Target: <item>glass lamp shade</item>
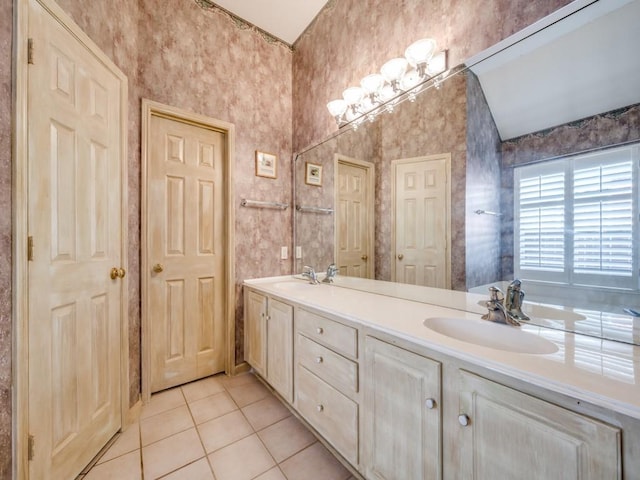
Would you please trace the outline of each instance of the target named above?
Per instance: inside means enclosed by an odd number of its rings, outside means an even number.
[[[383,65],[381,69],[381,74],[387,81],[391,82],[395,82],[399,81],[406,70],[408,65],[408,62],[406,58],[395,58],[390,60]]]
[[[432,57],[428,64],[427,69],[427,73],[431,76],[436,75],[445,71],[447,67],[447,60],[446,51],[441,51]]]
[[[426,38],[412,43],[405,51],[405,56],[410,64],[414,66],[428,62],[432,57],[436,47],[436,42],[434,39]]]
[[[361,81],[361,86],[368,94],[377,93],[381,89],[385,82],[384,76],[377,74],[371,74],[365,77]]]
[[[411,69],[404,74],[400,83],[401,90],[407,91],[413,88],[419,84],[422,80],[422,79],[418,71],[414,69]]]
[[[327,104],[327,108],[333,117],[338,117],[342,116],[348,107],[347,103],[341,99],[338,99],[331,101]]]
[[[345,102],[349,105],[354,105],[359,103],[362,99],[364,95],[364,90],[360,87],[350,87],[343,91],[343,97]]]
[[[396,93],[390,85],[385,85],[381,90],[379,96],[381,102],[386,102],[390,100],[396,96],[397,95]]]

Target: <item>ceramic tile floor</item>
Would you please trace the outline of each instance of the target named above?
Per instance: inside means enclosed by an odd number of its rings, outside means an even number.
[[[113,444],[87,473],[77,478],[84,480],[151,480],[155,479],[182,480],[353,480],[352,476],[283,404],[250,373],[234,377],[214,376],[153,395],[149,404],[144,406],[139,421],[121,434]]]

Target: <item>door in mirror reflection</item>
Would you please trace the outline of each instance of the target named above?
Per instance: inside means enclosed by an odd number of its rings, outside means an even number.
[[[394,198],[395,229],[394,276],[396,282],[442,288],[450,288],[450,244],[449,217],[450,189],[449,172],[450,154],[399,160],[393,161],[393,170],[395,191]]]
[[[374,166],[370,163],[344,157],[336,156],[336,196],[335,200],[336,210],[336,259],[341,275],[352,276],[364,278],[373,278],[374,270],[373,240],[374,234],[373,214],[374,210],[373,195]]]

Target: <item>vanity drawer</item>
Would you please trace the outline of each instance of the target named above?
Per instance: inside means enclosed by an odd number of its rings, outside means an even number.
[[[296,317],[296,323],[297,329],[308,337],[322,343],[340,353],[356,358],[358,353],[357,348],[357,330],[353,328],[319,315],[307,311],[303,309],[298,309]]]
[[[298,365],[297,387],[296,392],[298,410],[309,423],[345,457],[353,466],[358,465],[358,405],[303,367]]]
[[[358,393],[358,364],[340,355],[308,338],[298,332],[296,348],[297,362],[301,365],[345,394]]]

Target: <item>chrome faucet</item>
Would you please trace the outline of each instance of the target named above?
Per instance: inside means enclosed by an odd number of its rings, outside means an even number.
[[[339,270],[335,264],[336,263],[333,263],[328,266],[325,278],[321,281],[324,283],[332,283],[334,278],[337,274]]]
[[[521,282],[519,279],[515,279],[508,285],[507,294],[504,300],[504,306],[508,313],[514,318],[518,320],[527,321],[531,319],[525,314],[521,310],[525,294],[521,287]]]
[[[310,282],[308,283],[313,284],[317,284],[321,283],[318,280],[317,275],[315,271],[312,267],[308,266],[304,266],[303,269],[302,276],[305,277],[309,278]]]
[[[488,309],[488,312],[480,318],[497,323],[502,323],[514,326],[520,326],[520,322],[508,311],[503,302],[505,297],[502,291],[498,287],[489,287],[490,296],[490,300],[485,303]]]

